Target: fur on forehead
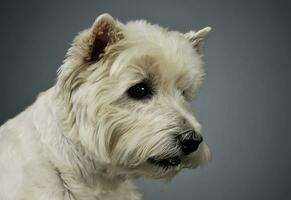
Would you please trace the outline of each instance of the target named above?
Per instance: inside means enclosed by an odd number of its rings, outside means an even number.
[[[117,76],[121,74],[129,68],[134,68],[136,72],[142,76],[153,75],[158,75],[160,79],[166,80],[174,82],[183,79],[191,81],[194,85],[198,86],[203,78],[204,72],[202,66],[201,55],[196,52],[189,41],[181,33],[173,31],[169,31],[157,25],[153,25],[143,20],[131,21],[122,27],[124,36],[123,44],[125,48],[120,52],[119,56],[114,58],[116,59],[112,64],[110,71],[110,75]],[[110,54],[110,50],[109,48],[108,54]]]
[[[202,66],[201,55],[193,46],[187,37],[181,33],[173,31],[169,31],[157,25],[151,24],[143,20],[129,22],[125,24],[113,19],[110,15],[106,14],[98,17],[92,27],[79,33],[75,38],[72,46],[67,53],[67,57],[59,71],[58,82],[62,93],[67,93],[66,96],[70,97],[72,93],[84,83],[97,77],[100,78],[100,73],[110,76],[119,76],[124,73],[135,72],[138,74],[146,76],[149,73],[159,75],[161,80],[171,80],[174,84],[176,80],[187,80],[194,85],[194,89],[200,86],[204,73]],[[99,21],[102,25],[107,22],[109,26],[110,34],[106,37],[113,35],[114,40],[109,40],[109,44],[104,50],[98,57],[88,58],[88,53],[96,52],[91,47],[92,35],[96,29]],[[96,34],[103,34],[102,30]],[[191,40],[195,40],[194,35]],[[133,70],[128,70],[130,68]]]

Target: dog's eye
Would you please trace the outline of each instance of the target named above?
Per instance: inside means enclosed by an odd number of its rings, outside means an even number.
[[[140,83],[139,83],[129,88],[127,92],[130,97],[136,99],[142,99],[149,98],[152,94],[152,93],[147,83],[142,82]]]

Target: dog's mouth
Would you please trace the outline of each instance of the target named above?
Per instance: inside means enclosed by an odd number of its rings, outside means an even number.
[[[181,158],[178,156],[173,156],[175,157],[171,157],[163,159],[158,159],[153,157],[148,160],[151,164],[157,165],[157,166],[165,168],[174,167],[178,166],[181,162]]]

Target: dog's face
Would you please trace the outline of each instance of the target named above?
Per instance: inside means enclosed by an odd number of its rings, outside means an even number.
[[[142,21],[131,22],[124,24],[114,20],[110,15],[105,14],[98,17],[91,28],[82,32],[77,36],[59,73],[58,84],[59,91],[66,105],[64,109],[67,117],[66,126],[75,130],[68,133],[68,136],[80,142],[85,149],[101,164],[105,165],[114,173],[118,172],[123,174],[137,176],[141,175],[156,178],[165,178],[174,176],[180,169],[196,167],[208,161],[210,157],[209,149],[203,141],[200,125],[191,111],[191,100],[201,83],[204,74],[201,59],[202,47],[210,27],[197,32],[191,31],[185,34],[166,30],[156,25],[152,25]]]

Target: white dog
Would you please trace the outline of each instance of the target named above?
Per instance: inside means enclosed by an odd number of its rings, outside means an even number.
[[[79,33],[68,51],[66,59],[58,72],[58,78],[55,86],[40,94],[35,103],[17,116],[6,123],[0,128],[0,200],[139,200],[141,196],[130,180],[140,176],[155,178],[171,178],[183,168],[194,168],[207,162],[210,157],[209,149],[202,139],[200,126],[191,111],[191,100],[201,83],[204,73],[201,58],[203,44],[210,29],[209,27],[196,32],[192,31],[185,34],[173,31],[169,31],[145,21],[135,21],[125,24],[113,19],[109,14],[103,14],[97,18],[92,27]]]

